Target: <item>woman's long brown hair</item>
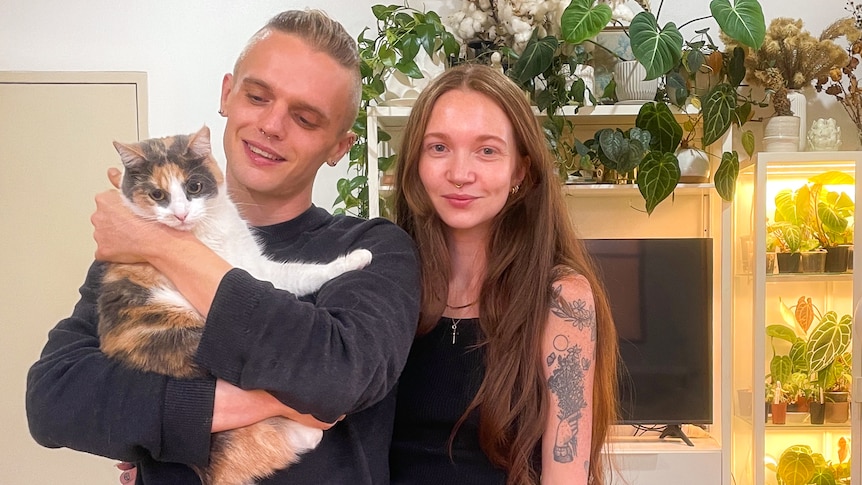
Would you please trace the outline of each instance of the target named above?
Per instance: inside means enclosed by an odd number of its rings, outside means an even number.
[[[418,334],[427,333],[440,321],[448,294],[449,254],[441,220],[436,214],[419,177],[418,167],[423,138],[434,105],[442,94],[455,89],[471,90],[487,96],[503,109],[512,124],[520,157],[526,174],[518,192],[511,196],[495,219],[487,249],[487,270],[480,293],[480,320],[486,354],[484,381],[464,416],[478,408],[480,419],[480,443],[491,462],[507,471],[507,484],[536,484],[540,479],[534,458],[544,432],[550,399],[542,362],[542,338],[549,313],[553,283],[572,270],[589,281],[595,298],[597,329],[590,465],[590,484],[605,484],[606,464],[601,452],[610,426],[616,421],[617,338],[604,289],[568,215],[559,181],[555,174],[540,126],[523,92],[501,73],[484,65],[464,65],[447,70],[430,84],[417,99],[406,126],[396,168],[395,212],[397,223],[410,234],[418,245],[422,269],[422,306]]]

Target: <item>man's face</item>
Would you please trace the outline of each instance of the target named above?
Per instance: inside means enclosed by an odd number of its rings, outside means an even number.
[[[324,53],[315,50],[298,37],[278,32],[271,32],[247,49],[246,54],[238,63],[234,74],[227,74],[223,81],[221,107],[227,117],[224,139],[224,147],[227,159],[227,182],[232,191],[243,202],[280,200],[310,203],[313,180],[319,167],[330,160],[338,160],[349,148],[354,138],[345,129],[352,123],[351,96],[355,75]]]

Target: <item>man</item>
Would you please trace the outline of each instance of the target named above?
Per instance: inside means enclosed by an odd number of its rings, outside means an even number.
[[[183,380],[132,371],[106,358],[98,349],[96,305],[102,266],[97,263],[90,270],[74,312],[53,329],[40,359],[28,374],[27,409],[31,432],[38,442],[48,447],[68,447],[137,464],[138,482],[148,485],[198,483],[189,466],[207,464],[210,433],[244,426],[277,414],[324,427],[346,416],[325,433],[322,442],[297,463],[260,484],[388,483],[388,454],[394,406],[394,385],[407,357],[417,321],[419,299],[417,258],[409,237],[389,222],[332,216],[310,203],[315,172],[326,162],[333,164],[348,151],[355,138],[349,131],[358,109],[360,91],[357,46],[341,25],[316,11],[288,11],[276,16],[252,38],[223,82],[220,113],[228,118],[223,139],[227,160],[226,179],[230,193],[251,225],[258,227],[269,254],[284,260],[328,261],[355,248],[370,249],[374,259],[367,268],[340,276],[309,298],[298,298],[231,266],[189,234],[138,220],[123,205],[116,190],[99,195],[93,221],[99,261],[148,262],[164,273],[207,320],[196,361],[211,372],[212,378]]]

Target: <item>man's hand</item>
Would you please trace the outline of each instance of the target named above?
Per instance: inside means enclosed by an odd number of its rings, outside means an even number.
[[[212,432],[224,431],[250,425],[271,417],[280,416],[288,418],[310,427],[327,430],[336,423],[324,423],[307,414],[302,414],[280,402],[268,392],[261,390],[244,390],[220,379],[216,382],[215,400],[213,414]]]

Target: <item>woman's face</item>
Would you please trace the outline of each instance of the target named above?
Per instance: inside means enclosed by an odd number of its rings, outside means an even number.
[[[502,109],[486,95],[467,89],[456,89],[443,94],[434,105],[423,139],[419,162],[419,176],[438,215],[453,233],[473,233],[484,236],[488,233],[492,221],[504,206],[513,186],[518,185],[523,178],[523,172],[511,123]]]

